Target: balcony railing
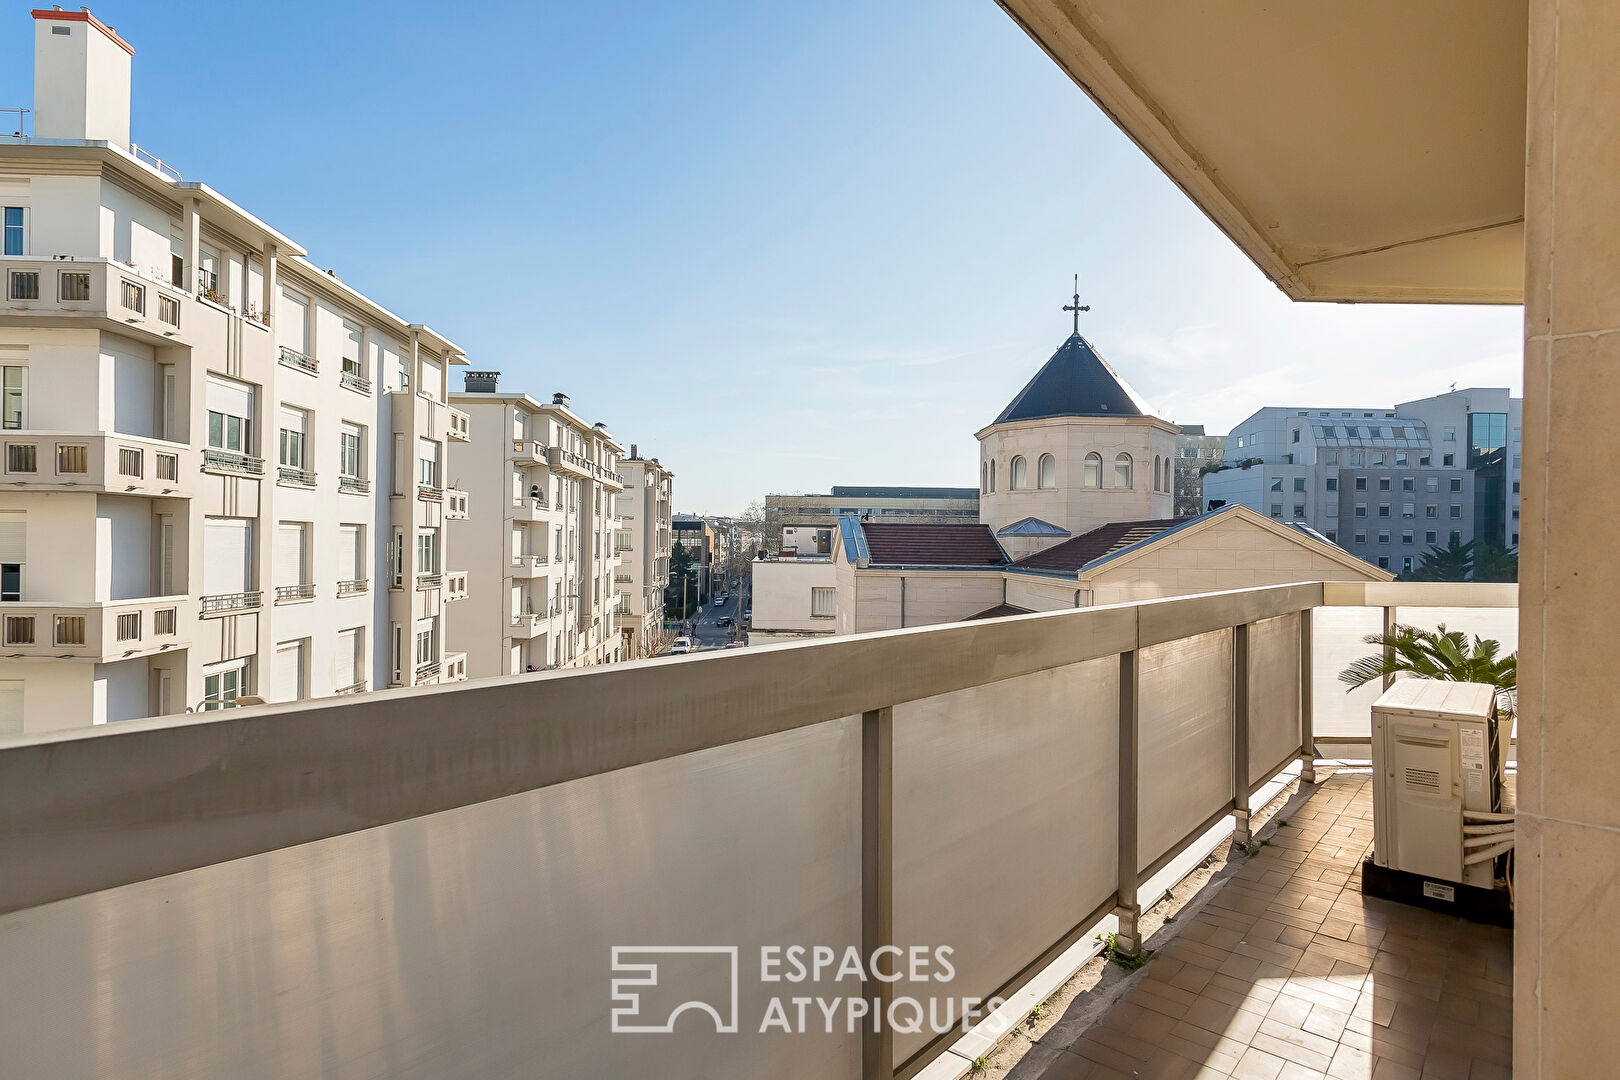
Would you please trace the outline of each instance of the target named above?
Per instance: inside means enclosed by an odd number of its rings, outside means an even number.
[[[314,471],[292,466],[283,465],[278,467],[278,481],[298,486],[315,487],[317,478]]]
[[[548,461],[552,468],[586,479],[591,479],[616,492],[623,490],[623,483],[619,479],[617,473],[604,467],[589,459],[560,447],[547,447],[546,452]]]
[[[339,480],[339,491],[357,494],[369,494],[371,486],[369,480],[358,476],[340,475]]]
[[[280,346],[278,359],[282,365],[314,375],[318,370],[317,361],[311,356],[286,346]]]
[[[766,1000],[778,994],[920,1001],[1005,996],[1116,913],[1126,924],[1243,821],[1283,768],[1311,768],[1310,746],[1331,736],[1368,738],[1367,693],[1345,694],[1335,675],[1348,659],[1371,651],[1358,637],[1392,620],[1480,632],[1513,649],[1514,586],[1307,583],[705,654],[654,665],[609,666],[471,683],[430,694],[370,695],[12,738],[0,747],[0,933],[15,955],[55,957],[77,927],[99,927],[94,957],[28,964],[29,990],[7,1015],[7,1051],[20,1061],[56,1062],[110,1030],[176,1030],[226,1000],[246,1016],[304,1018],[345,1000],[371,1019],[329,1031],[332,1060],[387,1060],[405,1040],[365,988],[384,982],[437,1005],[409,1032],[410,1050],[444,1060],[522,1060],[540,1045],[558,1075],[788,1075],[811,1055],[837,1077],[915,1075],[958,1037],[810,1025],[808,1035],[759,1034]],[[610,1035],[613,946],[699,943],[738,948],[741,979],[736,1033],[708,1038]],[[832,971],[786,987],[759,982],[761,949],[787,942],[870,956],[881,946],[951,946],[952,981],[837,982]],[[141,1044],[143,1075],[185,1074],[199,1061],[251,1060],[267,1075],[304,1069],[303,1049],[225,1023]],[[218,897],[284,896],[277,948],[305,962],[298,978],[266,981],[257,967],[216,963],[259,947],[264,928],[249,920],[195,917]],[[727,988],[730,968],[684,968],[678,1002]],[[600,994],[560,995],[557,971],[600,971]],[[561,919],[557,912],[592,910],[613,896],[611,919]],[[354,911],[392,910],[399,918],[355,921]],[[99,991],[96,1011],[59,1008]]]
[[[315,586],[312,582],[283,586],[276,586],[275,591],[275,601],[279,603],[312,599],[315,595]]]
[[[260,608],[262,600],[262,592],[257,590],[233,593],[205,595],[201,598],[201,609],[203,614],[211,614]]]
[[[423,589],[436,588],[441,586],[443,581],[443,575],[437,572],[424,572],[416,574],[416,584],[418,589]]]
[[[369,394],[371,390],[371,382],[356,371],[345,368],[340,374],[340,382],[342,386],[364,394]]]
[[[445,573],[445,589],[444,598],[447,602],[465,599],[468,595],[468,573],[464,570],[459,571],[450,571]]]
[[[449,424],[446,431],[446,437],[453,441],[466,442],[470,440],[470,421],[469,414],[452,406],[448,408],[449,418]]]
[[[427,501],[432,501],[437,502],[442,500],[444,495],[444,489],[435,485],[423,484],[418,484],[417,493],[419,499]]]
[[[335,695],[342,695],[357,694],[365,692],[367,686],[364,679],[337,689],[334,692]]]
[[[368,591],[368,579],[348,579],[337,582],[336,589],[337,595],[341,597],[361,594]]]
[[[190,457],[196,452],[181,444],[146,438],[92,433],[46,433],[21,430],[4,433],[4,453],[0,458],[3,480],[21,489],[48,488],[160,495],[180,494],[181,456]]]
[[[233,451],[213,448],[206,448],[203,453],[203,468],[229,472],[256,475],[262,475],[264,471],[264,462],[262,458]]]
[[[458,488],[445,488],[444,493],[444,516],[450,520],[465,520],[468,516],[468,495],[466,491]]]
[[[182,609],[193,619],[195,609],[187,607],[185,597],[171,597],[79,603],[12,601],[0,602],[0,654],[16,658],[47,658],[69,660],[116,661],[138,653],[161,652],[185,644],[180,635]]]
[[[547,451],[545,445],[539,441],[523,439],[514,439],[513,444],[513,459],[521,462],[533,464],[548,464]]]
[[[443,681],[448,682],[467,680],[466,659],[466,653],[462,653],[449,653],[445,655]]]
[[[433,677],[438,675],[440,671],[440,662],[435,660],[417,664],[414,669],[416,679],[420,680]]]

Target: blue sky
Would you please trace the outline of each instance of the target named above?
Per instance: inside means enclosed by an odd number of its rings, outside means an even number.
[[[1467,384],[1521,387],[1520,308],[1299,305],[1288,302],[989,0],[819,0],[815,3],[478,3],[464,14],[442,4],[185,4],[100,0],[93,10],[135,46],[133,138],[300,241],[315,261],[409,319],[427,322],[465,346],[475,367],[502,370],[502,390],[568,391],[577,410],[675,468],[678,509],[725,513],[769,492],[818,491],[836,483],[976,484],[976,430],[990,421],[1067,334],[1071,274],[1080,273],[1086,336],[1166,417],[1223,431],[1263,404],[1388,404]],[[20,4],[0,29],[0,106],[30,103],[33,25]]]

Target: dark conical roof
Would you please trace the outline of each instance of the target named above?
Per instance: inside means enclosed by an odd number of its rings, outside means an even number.
[[[1077,332],[1067,339],[996,419],[995,423],[1062,417],[1154,416],[1150,407],[1096,352],[1090,343]]]

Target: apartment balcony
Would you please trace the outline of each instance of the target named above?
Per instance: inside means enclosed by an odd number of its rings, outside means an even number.
[[[255,477],[264,475],[264,462],[263,458],[239,452],[209,447],[202,451],[202,471],[217,474],[250,476]]]
[[[550,507],[547,501],[542,498],[525,496],[512,501],[510,516],[512,520],[534,522],[545,522],[550,520]]]
[[[200,611],[203,616],[238,613],[257,609],[262,606],[262,592],[258,590],[249,590],[240,592],[202,595],[200,602]]]
[[[443,584],[443,575],[438,572],[421,572],[416,575],[416,589],[422,590],[441,588]]]
[[[468,595],[468,573],[464,570],[459,571],[448,571],[445,575],[445,591],[444,600],[448,602],[466,599]]]
[[[546,628],[546,615],[533,612],[520,612],[512,616],[512,637],[517,638],[532,638]]]
[[[512,443],[512,451],[511,460],[520,464],[528,464],[549,465],[549,459],[545,443],[536,440],[516,439]]]
[[[314,357],[287,346],[281,346],[278,351],[278,362],[282,365],[307,374],[313,375],[318,373],[318,364]]]
[[[369,585],[368,579],[347,579],[338,581],[336,585],[336,595],[340,597],[354,596],[364,594],[368,591]]]
[[[549,572],[550,565],[549,556],[542,554],[521,554],[512,556],[510,576],[517,578],[527,578],[543,576]]]
[[[418,663],[414,669],[415,679],[418,683],[429,680],[436,680],[441,672],[441,661],[434,660]]]
[[[447,520],[466,520],[468,516],[468,496],[466,491],[458,488],[445,488],[444,493],[444,515]]]
[[[458,682],[467,680],[466,653],[446,653],[444,661],[442,682]]]
[[[187,294],[156,274],[107,260],[66,260],[43,257],[6,256],[0,259],[0,325],[57,327],[91,324],[155,344],[190,343],[181,330],[183,309],[195,302]]]
[[[279,465],[277,472],[277,483],[283,486],[306,488],[314,488],[317,483],[317,476],[314,471],[295,466]]]
[[[417,487],[417,496],[420,501],[443,502],[445,488],[433,484],[419,483]]]
[[[339,491],[343,493],[361,495],[366,495],[370,493],[371,485],[369,480],[358,476],[340,475],[338,485]]]
[[[190,481],[200,459],[198,452],[183,444],[154,439],[109,434],[37,432],[22,430],[3,433],[0,481],[20,491],[43,490],[130,494],[153,497],[190,497],[193,493]]]
[[[447,439],[451,441],[470,442],[470,422],[469,413],[451,406],[448,407],[449,423],[445,433]]]
[[[854,636],[487,681],[425,694],[368,695],[6,740],[0,754],[0,924],[6,968],[26,988],[7,1014],[8,1052],[76,1075],[80,1060],[133,1061],[127,1041],[105,1060],[105,1031],[187,1033],[139,1041],[141,1074],[184,1074],[206,1059],[222,1074],[313,1072],[302,1041],[264,1037],[303,1017],[343,1015],[322,1049],[333,1060],[503,1060],[516,1076],[543,1054],[548,1076],[789,1075],[813,1059],[829,1077],[964,1076],[996,1037],[810,1024],[804,1034],[759,1033],[770,997],[815,996],[939,1002],[1008,997],[1005,1031],[1095,952],[1094,936],[1117,923],[1151,927],[1161,899],[1199,903],[1146,943],[1161,952],[1139,972],[1104,977],[1137,1004],[1089,1030],[1078,1016],[1038,1041],[1019,1075],[1087,1076],[1109,1066],[1124,1075],[1279,1074],[1292,1055],[1346,1051],[1331,1075],[1365,1077],[1387,1056],[1415,1075],[1426,1063],[1501,1059],[1503,938],[1448,917],[1360,897],[1351,868],[1366,844],[1365,773],[1322,776],[1261,831],[1257,855],[1231,854],[1219,888],[1177,884],[1316,761],[1313,746],[1368,739],[1371,688],[1346,695],[1336,672],[1369,649],[1359,637],[1392,621],[1481,632],[1514,647],[1516,586],[1310,583]],[[737,1030],[720,1037],[699,1026],[675,1036],[611,1034],[615,945],[736,947],[738,967],[670,966],[679,987],[653,1005],[654,1026],[684,1000],[720,1001],[738,972]],[[786,986],[761,981],[761,949],[786,943],[871,955],[881,946],[951,947],[951,981],[838,982],[829,971]],[[250,919],[198,917],[244,895],[277,896],[275,947],[292,967],[282,980],[232,961],[264,946],[264,927]],[[556,973],[598,971],[599,994]],[[390,911],[386,921],[354,920],[354,911]],[[95,933],[95,950],[60,948]],[[61,1009],[94,994],[98,1010]]]
[[[315,585],[311,582],[274,587],[274,600],[277,605],[310,601],[315,598]]]
[[[81,603],[0,602],[0,656],[13,659],[53,659],[109,662],[189,647],[197,607],[185,595],[128,600]]]
[[[369,396],[372,385],[370,380],[366,379],[357,368],[351,368],[346,364],[340,375],[340,385],[361,394]]]
[[[550,447],[546,449],[548,463],[552,469],[580,479],[593,480],[600,483],[606,488],[615,492],[623,490],[623,485],[617,474],[586,458],[559,447]]]
[[[337,689],[333,691],[334,696],[339,696],[365,693],[367,688],[365,680],[361,680]]]

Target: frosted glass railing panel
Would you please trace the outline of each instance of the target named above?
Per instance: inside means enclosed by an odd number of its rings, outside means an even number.
[[[1312,612],[1313,648],[1312,658],[1313,732],[1317,737],[1364,739],[1371,738],[1371,705],[1382,692],[1381,682],[1375,682],[1352,692],[1339,678],[1339,673],[1353,661],[1380,651],[1378,646],[1366,644],[1362,638],[1382,631],[1382,608],[1320,607]]]
[[[1300,706],[1299,615],[1292,614],[1252,623],[1249,632],[1250,674],[1249,719],[1249,779],[1253,785],[1268,779],[1273,768],[1298,751],[1300,744]]]
[[[897,982],[894,995],[919,999],[989,995],[1117,891],[1117,817],[1118,659],[1110,657],[895,706],[893,737],[894,940],[901,948],[950,946],[956,974],[948,984]],[[906,1060],[933,1036],[927,1032],[895,1035],[896,1063]]]
[[[859,1077],[861,1035],[808,1023],[805,1034],[757,1036],[769,996],[860,994],[856,982],[760,983],[761,945],[860,944],[860,720],[855,718],[799,729],[82,896],[0,917],[0,1005],[10,1033],[1,1054],[7,1077],[190,1077],[439,1080],[449,1076],[604,1077]],[[687,1011],[670,1034],[610,1034],[614,946],[737,946],[738,1034],[717,1036],[710,1016]],[[729,1019],[731,960],[725,953],[626,954],[622,962],[658,964],[657,986],[637,987],[641,1006],[620,1023],[661,1025],[683,1001],[704,1001]]]
[[[1232,631],[1227,629],[1143,648],[1140,653],[1138,868],[1146,867],[1231,800],[1233,789],[1233,740]]]
[[[1408,607],[1404,606],[1396,609],[1396,622],[1432,630],[1443,624],[1448,631],[1461,631],[1469,635],[1498,641],[1501,645],[1500,655],[1505,656],[1518,650],[1518,608],[1464,608]]]

